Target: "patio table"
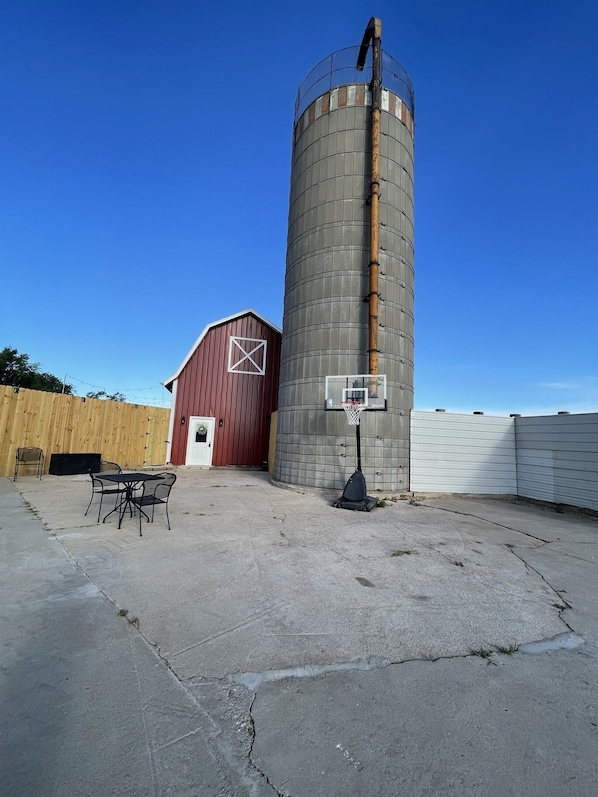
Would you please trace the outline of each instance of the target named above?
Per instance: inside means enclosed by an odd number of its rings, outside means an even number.
[[[109,516],[119,510],[119,517],[118,528],[121,528],[122,519],[128,507],[131,514],[133,513],[133,494],[136,488],[146,481],[159,479],[161,475],[142,472],[130,472],[126,473],[102,473],[100,478],[119,484],[123,484],[125,488],[124,498],[109,512],[105,516],[102,522],[104,523]],[[149,520],[149,518],[141,508],[137,507],[142,514]]]

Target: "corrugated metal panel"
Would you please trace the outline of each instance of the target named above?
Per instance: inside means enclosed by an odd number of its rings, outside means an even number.
[[[188,359],[178,377],[172,439],[171,460],[172,464],[184,464],[186,457],[187,428],[180,423],[182,417],[199,416],[214,417],[216,421],[212,464],[216,466],[231,465],[259,466],[267,460],[271,413],[276,409],[280,352],[280,332],[252,313],[225,320],[221,325],[209,328],[204,337]],[[229,366],[236,361],[230,359],[231,336],[265,342],[265,371],[262,376],[247,358],[244,365],[252,372],[230,371]],[[238,359],[244,359],[241,351],[234,343],[232,351],[240,353]],[[262,363],[259,351],[254,357],[259,367]]]
[[[340,78],[347,84],[329,89],[316,80],[322,95],[311,100],[297,121],[293,143],[285,285],[282,359],[279,397],[275,478],[286,483],[342,489],[346,482],[345,437],[351,446],[355,434],[350,434],[345,419],[335,412],[323,412],[325,376],[365,373],[368,369],[368,304],[362,301],[368,292],[369,189],[371,166],[369,156],[370,116],[363,84],[351,84],[347,70],[331,73],[332,80]],[[371,413],[360,428],[369,489],[400,493],[408,489],[409,445],[408,414],[413,405],[413,129],[402,100],[390,91],[381,117],[380,166],[382,185],[379,208],[380,305],[378,309],[378,373],[387,375],[387,413]]]
[[[553,453],[549,451],[530,449],[524,449],[516,447],[517,465],[518,495],[539,500],[554,501],[554,480]]]
[[[514,426],[513,419],[485,416],[417,411],[411,411],[411,461],[410,490],[417,492],[440,492],[486,494],[517,494]]]
[[[281,333],[281,330],[252,308],[246,310],[213,322],[207,325],[202,332],[175,373],[163,383],[168,389],[179,376],[190,359],[209,331],[213,328],[227,323],[233,320],[249,314],[253,315],[267,326]]]
[[[598,413],[580,415],[516,418],[517,468],[519,496],[598,510]]]

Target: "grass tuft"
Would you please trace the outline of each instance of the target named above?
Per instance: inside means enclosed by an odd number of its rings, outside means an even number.
[[[519,649],[519,644],[514,644],[509,646],[505,646],[497,645],[496,648],[497,652],[503,655],[512,655],[516,653]]]
[[[139,629],[139,620],[137,617],[133,617],[129,616],[129,612],[127,608],[123,608],[118,610],[118,616],[123,617],[127,620],[128,623],[138,629]]]
[[[486,660],[488,665],[491,664],[497,665],[495,661],[492,658],[494,651],[491,649],[482,647],[478,649],[470,649],[470,655],[479,657]]]

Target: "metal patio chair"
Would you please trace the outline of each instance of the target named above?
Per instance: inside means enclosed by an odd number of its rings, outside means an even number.
[[[105,472],[117,473],[121,473],[122,469],[117,463],[109,461],[101,461],[100,466],[100,473]]]
[[[19,468],[25,466],[36,466],[36,475],[41,481],[44,464],[44,454],[42,449],[38,447],[22,447],[17,449],[16,454],[13,481],[16,481]]]
[[[139,532],[142,537],[142,515],[144,515],[148,521],[153,523],[155,506],[162,504],[165,506],[168,529],[171,528],[169,519],[168,508],[168,502],[171,490],[177,478],[174,473],[160,473],[157,478],[145,481],[140,495],[133,497],[132,501],[139,511]],[[151,519],[143,510],[144,508],[151,506]]]
[[[115,507],[118,499],[127,489],[123,486],[117,486],[113,481],[102,480],[101,473],[122,473],[122,468],[116,463],[112,462],[102,461],[100,464],[100,473],[90,473],[90,477],[92,482],[92,491],[89,503],[84,515],[86,516],[96,495],[100,496],[97,522],[99,523],[101,515],[101,510],[104,497],[112,495],[115,497]]]

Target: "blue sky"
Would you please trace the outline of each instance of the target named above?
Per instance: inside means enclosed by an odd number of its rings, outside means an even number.
[[[0,347],[13,346],[73,385],[79,395],[96,389],[118,390],[137,403],[170,403],[161,382],[175,371],[207,323],[251,307],[280,326],[282,318],[293,107],[298,84],[323,57],[359,42],[371,15],[383,21],[383,47],[409,71],[416,91],[416,311],[415,408],[531,414],[598,411],[598,114],[595,97],[598,80],[598,4],[592,0],[547,0],[378,2],[214,3],[188,0],[21,0],[0,6],[0,256],[1,282]]]

